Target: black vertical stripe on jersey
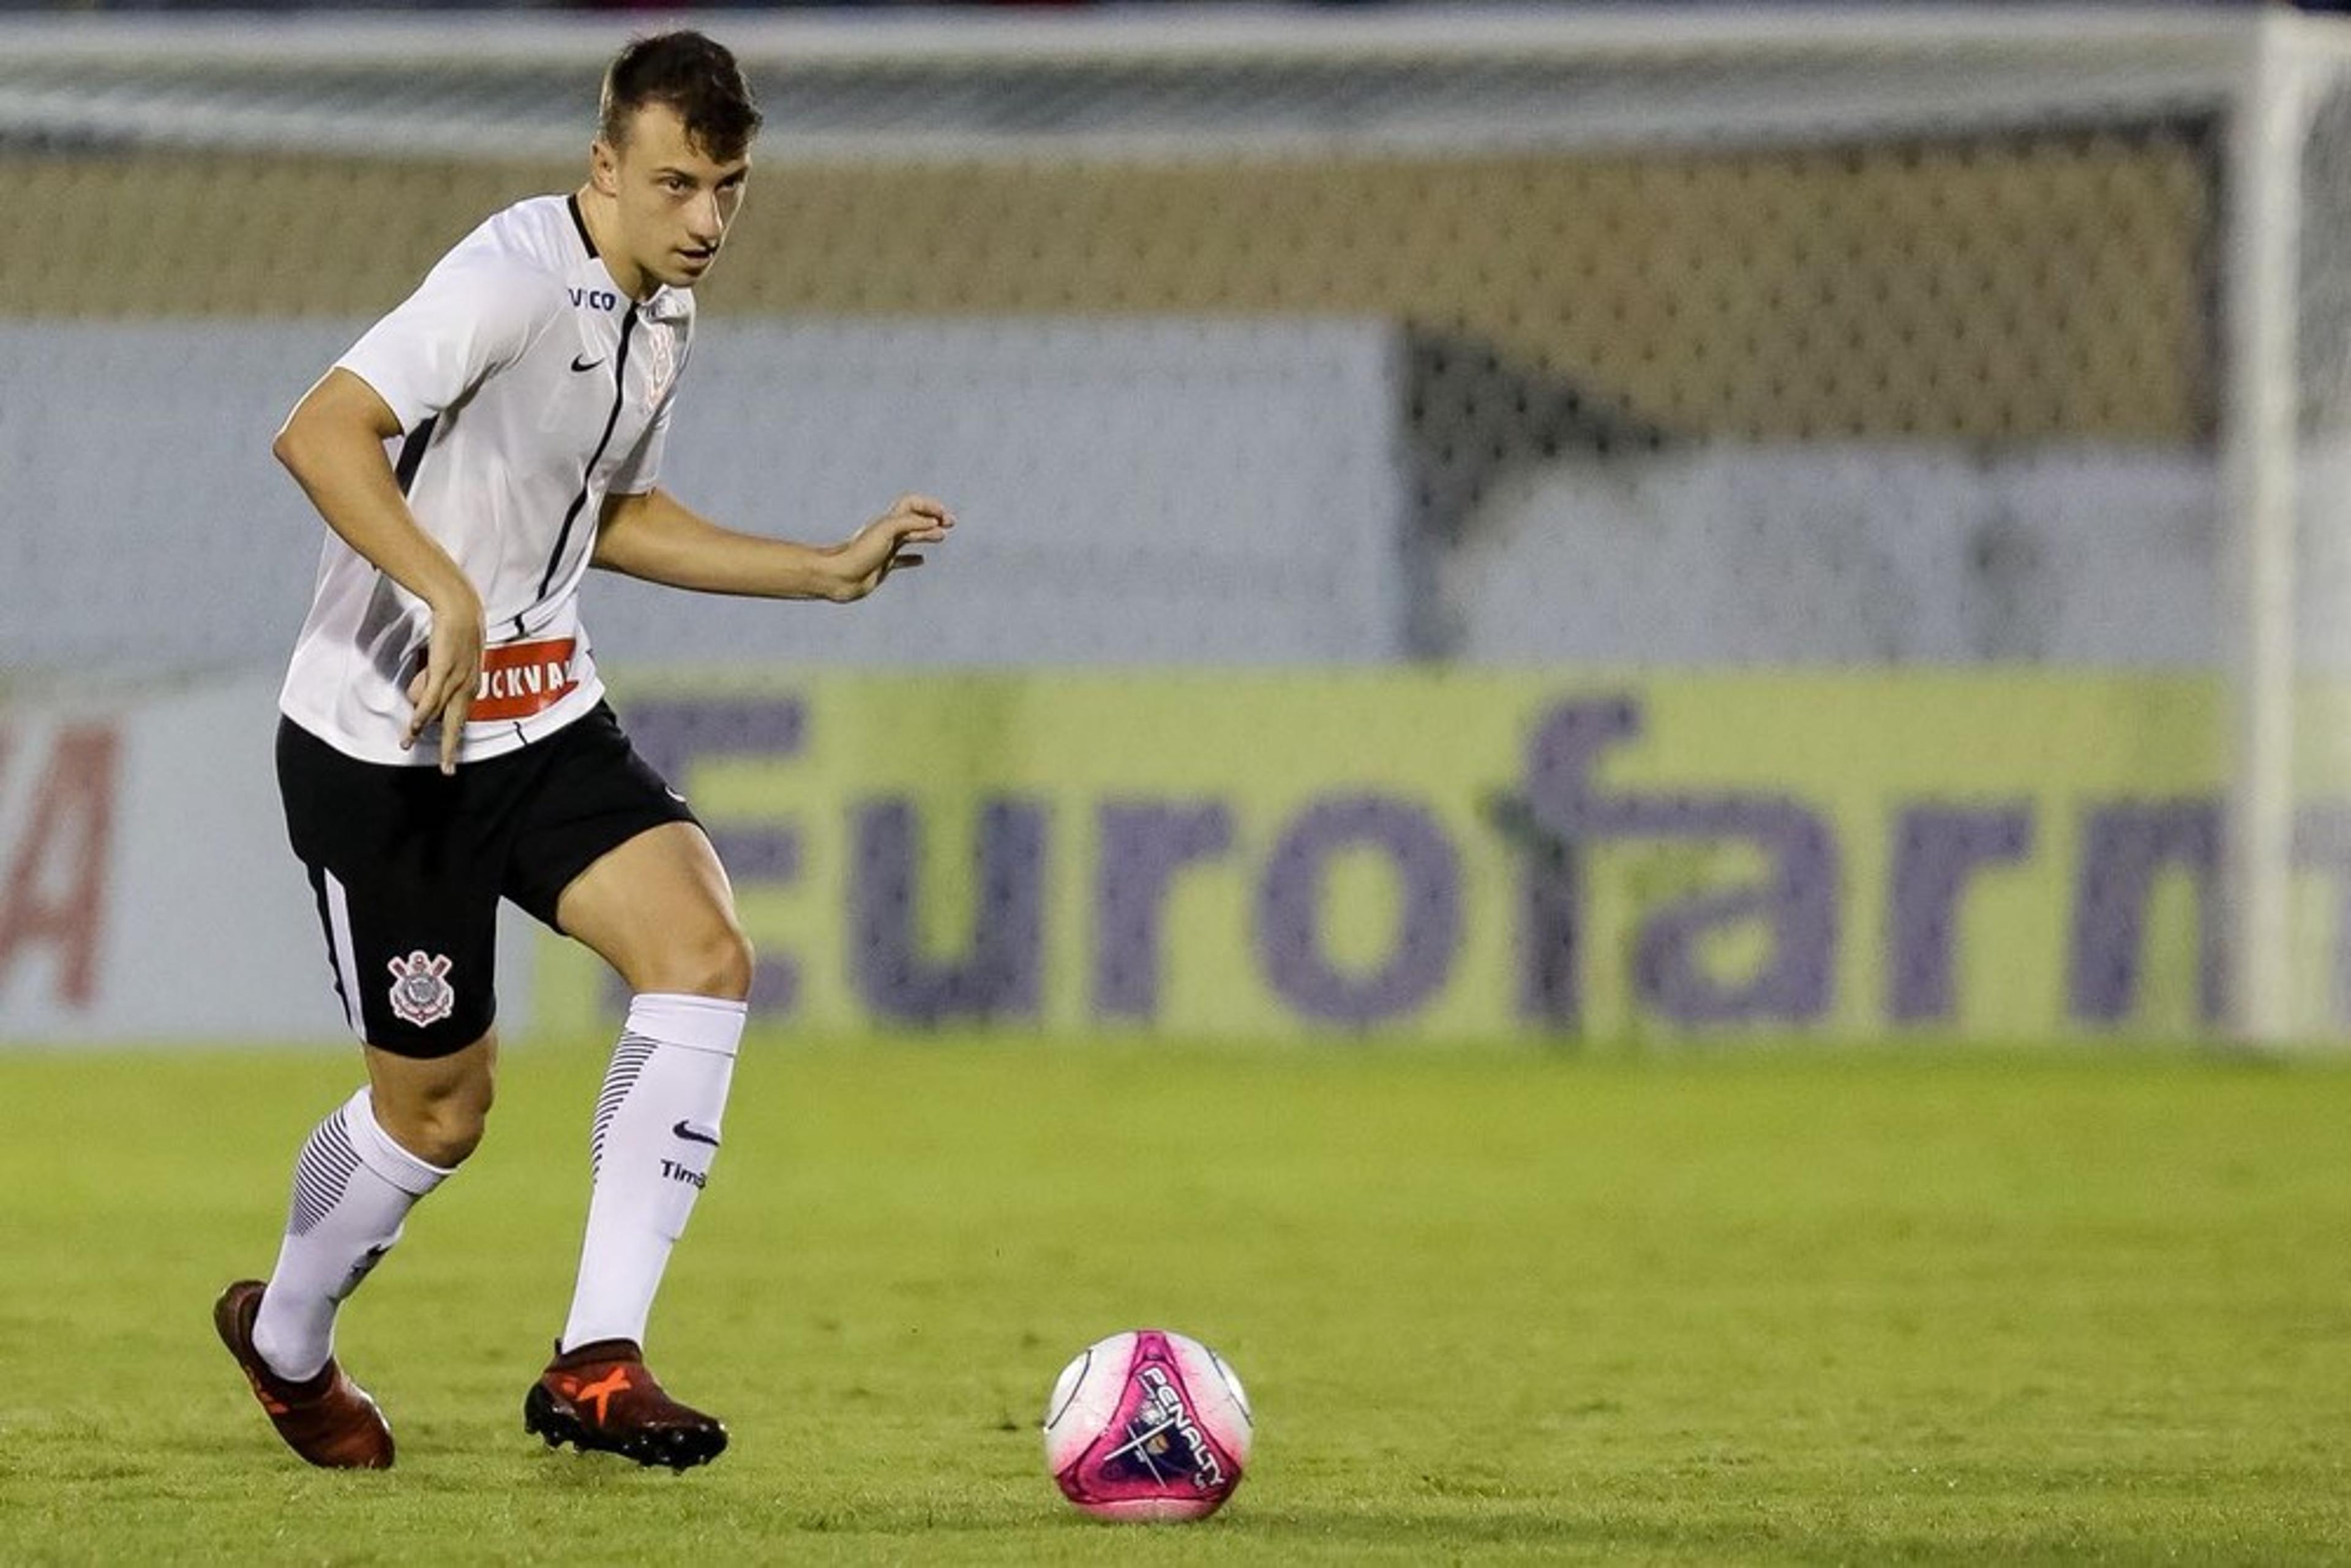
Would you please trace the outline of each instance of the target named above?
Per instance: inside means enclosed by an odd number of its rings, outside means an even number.
[[[590,258],[596,258],[600,253],[585,222],[576,193],[566,197],[568,210]]]
[[[408,496],[437,424],[437,414],[424,419],[405,437],[394,469],[398,488],[403,497]]]
[[[590,493],[593,472],[609,444],[625,400],[625,367],[636,313],[632,308],[624,314],[614,361],[614,398],[601,435],[588,462],[580,487],[565,514],[561,528],[539,585],[538,598],[545,601],[564,555],[575,522]]]

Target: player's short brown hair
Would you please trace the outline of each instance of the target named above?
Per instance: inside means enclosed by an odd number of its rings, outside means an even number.
[[[719,162],[729,162],[742,156],[763,120],[735,57],[728,49],[697,31],[681,29],[638,39],[621,51],[605,73],[601,94],[599,134],[609,146],[623,147],[630,121],[640,109],[655,102],[677,113],[694,147]]]

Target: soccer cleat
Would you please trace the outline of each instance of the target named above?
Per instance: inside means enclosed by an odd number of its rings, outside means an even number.
[[[214,1322],[220,1339],[236,1361],[283,1442],[312,1466],[334,1469],[388,1469],[394,1461],[392,1431],[371,1396],[346,1375],[332,1358],[311,1379],[291,1383],[270,1369],[253,1344],[253,1328],[265,1287],[263,1281],[247,1280],[230,1284],[214,1305]]]
[[[543,1437],[550,1448],[569,1441],[581,1449],[619,1453],[643,1466],[665,1465],[678,1471],[711,1461],[727,1447],[727,1431],[720,1420],[672,1400],[643,1364],[640,1348],[626,1339],[594,1342],[566,1354],[560,1350],[524,1398],[525,1430]]]

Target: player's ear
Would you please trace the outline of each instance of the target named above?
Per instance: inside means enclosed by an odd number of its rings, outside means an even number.
[[[618,154],[604,138],[599,137],[591,143],[590,162],[590,181],[593,187],[601,195],[616,196],[618,189]]]

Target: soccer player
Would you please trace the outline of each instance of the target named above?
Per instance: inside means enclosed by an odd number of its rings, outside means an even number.
[[[401,1235],[404,1216],[476,1148],[493,1097],[495,909],[501,896],[597,952],[633,994],[590,1128],[591,1191],[576,1290],[551,1362],[525,1396],[526,1428],[548,1439],[682,1469],[714,1458],[727,1442],[720,1421],[670,1398],[642,1361],[645,1322],[669,1255],[712,1168],[753,965],[724,871],[692,812],[632,749],[608,706],[579,613],[578,591],[590,565],[700,591],[847,601],[862,598],[953,527],[937,500],[907,496],[839,546],[819,548],[716,527],[659,488],[665,433],[692,342],[695,295],[742,202],[759,113],[729,51],[696,32],[677,31],[632,43],[607,69],[587,180],[573,194],[520,201],[475,229],[306,393],[273,447],[332,531],[281,696],[277,762],[290,841],[309,875],[345,1019],[361,1040],[368,1082],[316,1127],[298,1154],[287,1232],[271,1278],[230,1284],[214,1307],[215,1326],[285,1442],[312,1465],[382,1468],[394,1458],[390,1426],[332,1354],[336,1311]]]

